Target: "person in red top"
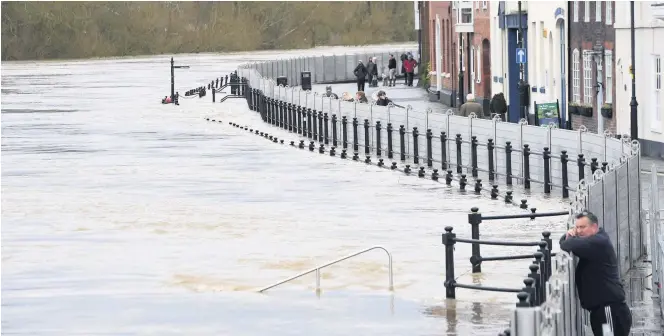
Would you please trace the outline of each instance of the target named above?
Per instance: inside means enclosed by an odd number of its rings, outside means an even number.
[[[414,70],[417,65],[418,65],[416,60],[414,59],[412,55],[409,55],[407,60],[404,61],[404,66],[406,73],[406,85],[409,86],[413,86]]]

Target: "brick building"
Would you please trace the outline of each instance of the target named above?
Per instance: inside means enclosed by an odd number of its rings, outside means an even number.
[[[436,52],[435,47],[436,16],[440,16],[441,26],[441,37],[440,35],[442,62],[441,67],[442,75],[441,102],[449,106],[452,106],[458,80],[455,71],[457,67],[455,58],[456,54],[456,47],[457,43],[455,38],[454,21],[452,14],[452,1],[430,1],[428,9],[428,23],[427,27],[428,35],[429,52],[428,59],[431,64],[431,85],[436,86],[435,72],[437,71],[435,61]]]
[[[568,6],[569,19],[568,38],[569,42],[568,89],[568,106],[573,128],[576,129],[582,125],[586,126],[589,131],[601,133],[605,130],[616,131],[616,113],[612,113],[613,109],[613,98],[616,94],[614,75],[614,69],[613,54],[615,41],[614,16],[614,1],[569,1]]]
[[[455,31],[460,33],[453,38],[458,44],[460,39],[462,48],[457,48],[457,54],[455,58],[462,57],[462,69],[464,74],[463,83],[463,90],[458,90],[460,97],[458,97],[460,102],[465,102],[465,94],[474,93],[477,102],[484,106],[485,115],[489,115],[489,102],[491,98],[492,77],[491,72],[491,25],[489,1],[453,1],[452,16],[455,21]]]

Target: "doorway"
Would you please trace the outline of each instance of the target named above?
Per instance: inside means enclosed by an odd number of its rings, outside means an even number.
[[[488,39],[484,39],[482,42],[482,66],[481,64],[482,72],[481,77],[483,85],[484,97],[490,100],[492,96],[491,87],[492,87],[491,68],[491,58],[490,43]]]

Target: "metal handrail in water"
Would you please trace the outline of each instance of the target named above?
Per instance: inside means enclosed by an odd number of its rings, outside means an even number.
[[[393,280],[392,257],[390,253],[384,247],[380,246],[375,246],[356,252],[346,256],[316,267],[303,272],[296,275],[273,284],[258,290],[258,292],[263,292],[267,290],[278,286],[314,272],[316,273],[316,292],[320,292],[320,270],[324,268],[367,252],[377,249],[383,250],[388,256],[389,288],[390,291],[393,291]]]

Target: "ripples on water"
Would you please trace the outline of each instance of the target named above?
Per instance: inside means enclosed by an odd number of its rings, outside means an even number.
[[[480,202],[483,213],[520,213],[519,209],[438,184],[365,165],[278,145],[224,124],[205,122],[203,117],[212,116],[269,130],[241,100],[212,105],[209,98],[186,100],[178,107],[158,104],[169,89],[168,56],[143,58],[34,63],[30,62],[4,63],[2,79],[2,270],[3,330],[8,334],[217,334],[251,335],[282,334],[446,335],[493,334],[504,327],[515,295],[457,290],[457,302],[444,300],[444,252],[440,236],[445,226],[452,224],[459,235],[469,236],[466,211]],[[263,295],[251,293],[254,289],[370,245],[384,245],[394,255],[395,295],[387,295],[386,257],[378,250],[323,271],[321,299],[313,295],[314,276],[308,276]],[[177,70],[176,83],[180,92],[230,72],[248,56],[182,55],[175,62],[192,66],[190,70]],[[527,270],[525,261],[486,263],[482,276],[469,276],[469,246],[457,245],[456,256],[459,281],[518,288]],[[560,232],[565,225],[553,219],[483,222],[481,235],[494,239],[537,238],[544,228]],[[541,210],[560,210],[561,203],[548,204],[536,194],[529,201]],[[523,252],[524,248],[482,247],[485,255]],[[271,128],[268,132],[289,140],[296,137]],[[256,59],[274,57],[275,53],[260,53]]]

